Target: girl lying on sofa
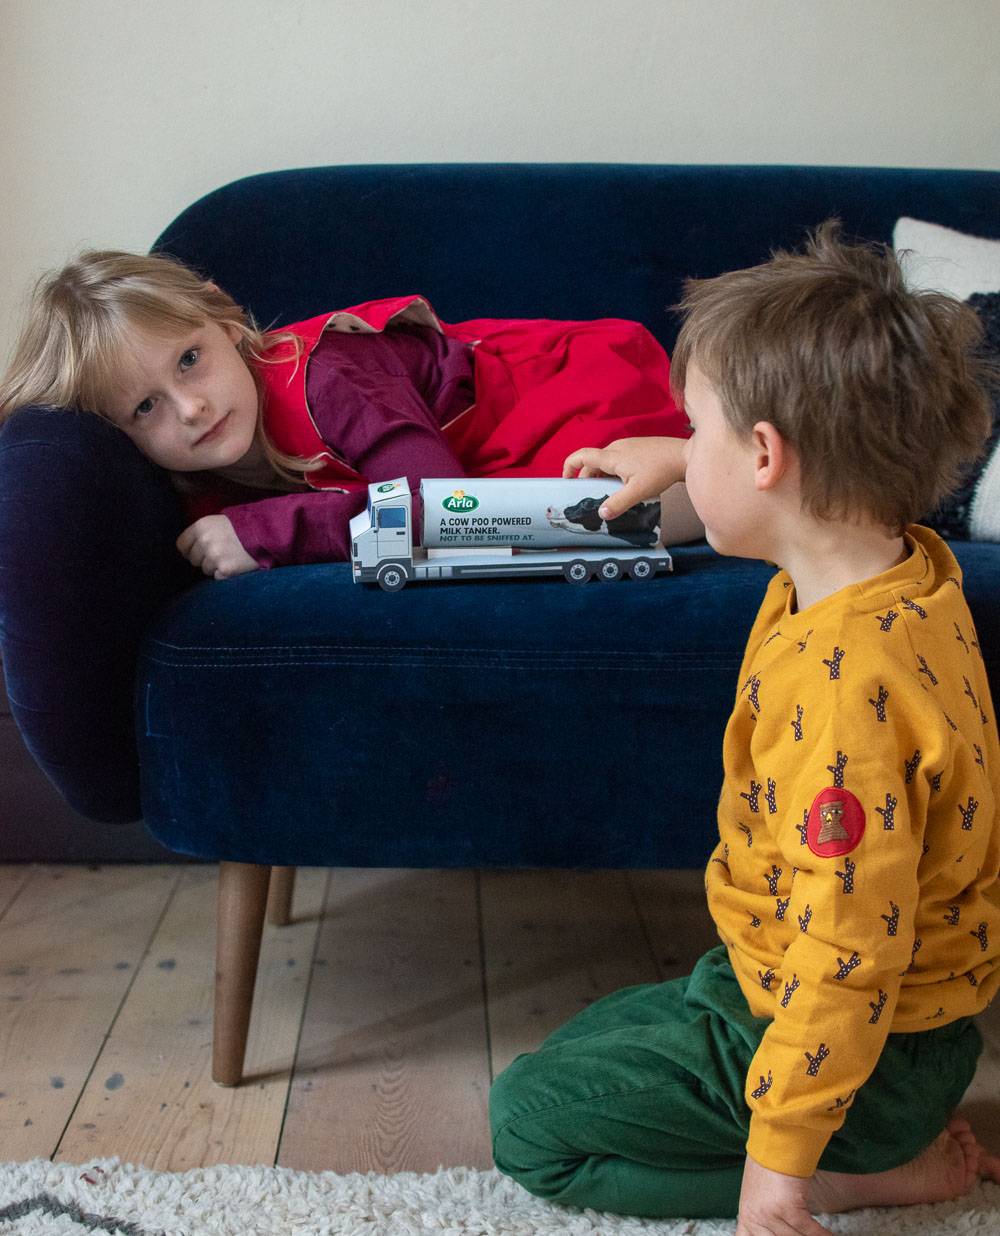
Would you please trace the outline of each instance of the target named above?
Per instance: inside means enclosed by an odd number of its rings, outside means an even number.
[[[188,502],[193,521],[177,540],[179,551],[207,575],[222,578],[265,567],[349,558],[349,519],[364,508],[368,483],[407,475],[414,490],[422,477],[499,476],[561,476],[563,460],[577,448],[635,436],[685,437],[686,420],[669,395],[669,358],[644,326],[619,319],[578,322],[480,319],[446,326],[420,296],[374,301],[272,331],[262,331],[225,292],[168,256],[91,251],[39,283],[0,393],[0,423],[21,405],[40,404],[97,412],[117,426],[154,462],[171,472]],[[681,485],[665,497],[660,536],[667,543],[698,538],[702,530]]]

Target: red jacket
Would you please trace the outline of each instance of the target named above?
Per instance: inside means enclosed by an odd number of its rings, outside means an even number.
[[[299,357],[290,343],[276,344],[255,368],[264,389],[264,422],[273,443],[286,453],[309,458],[323,454],[330,462],[307,477],[313,488],[354,487],[375,478],[363,478],[321,437],[306,400],[306,365],[323,331],[382,331],[389,323],[427,325],[474,347],[476,403],[442,429],[469,475],[560,476],[564,459],[579,446],[602,446],[619,437],[667,435],[686,436],[686,420],[673,403],[669,389],[669,358],[650,333],[638,323],[617,319],[577,322],[478,319],[454,325],[442,324],[424,298],[415,296],[372,301],[288,327],[304,344]]]
[[[622,436],[685,436],[686,420],[670,399],[668,356],[640,324],[614,319],[584,322],[482,319],[449,326],[440,322],[424,298],[412,297],[374,301],[286,327],[302,343],[277,342],[254,367],[262,388],[263,424],[273,444],[290,456],[325,459],[324,467],[306,474],[312,492],[266,497],[233,495],[236,505],[213,505],[228,515],[242,544],[262,567],[349,558],[349,518],[364,507],[368,483],[407,475],[415,489],[423,476],[561,476],[564,459],[580,446],[602,446]],[[343,399],[310,409],[307,391],[307,365],[324,331],[381,332],[391,323],[429,328],[472,347],[474,403],[448,403],[442,420],[411,388],[398,408],[390,399],[354,400],[349,369]]]

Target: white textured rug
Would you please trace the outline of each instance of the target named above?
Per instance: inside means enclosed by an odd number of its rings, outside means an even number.
[[[654,1221],[630,1219],[565,1208],[539,1201],[496,1172],[457,1168],[430,1174],[401,1173],[393,1176],[298,1172],[282,1168],[214,1167],[174,1174],[148,1170],[108,1159],[77,1167],[45,1161],[0,1164],[0,1236],[81,1236],[94,1232],[118,1236],[446,1236],[670,1236],[732,1236],[734,1221]],[[860,1212],[823,1221],[834,1231],[855,1236],[992,1236],[1000,1235],[1000,1186],[982,1184],[958,1203]]]

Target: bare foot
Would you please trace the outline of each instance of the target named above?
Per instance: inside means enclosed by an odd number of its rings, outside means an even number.
[[[936,1203],[955,1199],[967,1193],[981,1176],[1000,1183],[1000,1161],[979,1145],[968,1123],[956,1117],[932,1144],[920,1155],[908,1164],[885,1172],[862,1175],[818,1171],[813,1178],[807,1200],[811,1213],[837,1213],[862,1207]]]

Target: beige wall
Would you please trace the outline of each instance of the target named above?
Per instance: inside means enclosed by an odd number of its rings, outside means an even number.
[[[0,0],[0,357],[8,348],[25,289],[38,274],[86,244],[145,249],[174,214],[203,193],[240,175],[282,167],[351,162],[549,160],[815,163],[1000,168],[1000,2],[990,0],[420,0]]]

